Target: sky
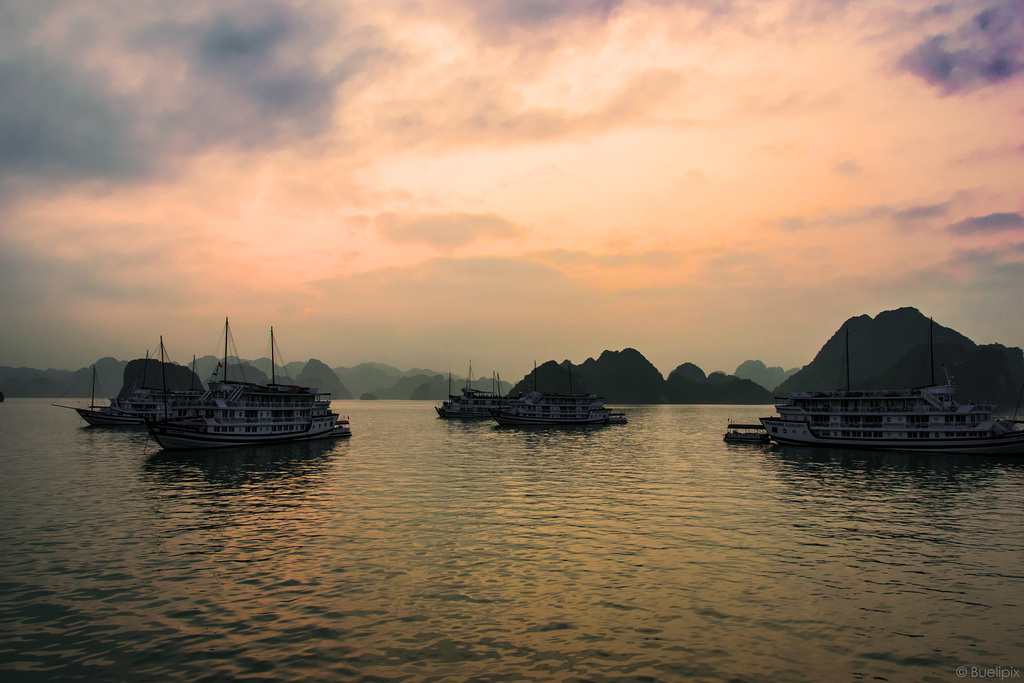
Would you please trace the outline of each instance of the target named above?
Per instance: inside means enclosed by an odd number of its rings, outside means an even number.
[[[174,361],[217,353],[226,317],[243,358],[268,356],[271,325],[285,361],[320,360],[333,367],[369,362],[452,371],[516,378],[547,359],[581,362],[606,350],[637,349],[665,374],[684,362],[729,373],[749,358],[785,368],[804,366],[847,318],[910,306],[980,343],[1024,344],[1024,4],[1018,0],[833,0],[452,0],[294,1],[0,0],[0,365],[78,370],[105,356],[139,358],[163,340]]]

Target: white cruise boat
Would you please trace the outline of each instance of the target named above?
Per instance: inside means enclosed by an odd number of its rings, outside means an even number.
[[[471,363],[466,381],[460,395],[452,394],[451,381],[451,372],[449,378],[448,398],[439,406],[434,406],[440,418],[472,419],[489,419],[493,411],[505,403],[507,399],[500,394],[500,378],[492,376],[494,391],[489,392],[473,388],[473,373]]]
[[[204,394],[202,389],[168,391],[152,388],[139,388],[134,382],[131,390],[127,395],[108,399],[108,405],[96,406],[97,370],[93,365],[91,402],[88,408],[72,407],[90,426],[142,426],[150,421],[187,416],[190,404]],[[160,363],[164,364],[164,346],[162,336],[160,342]],[[146,383],[145,374],[142,382]],[[146,357],[148,365],[149,353]],[[195,369],[193,360],[193,376]]]
[[[108,406],[98,406],[94,404],[87,408],[75,407],[76,412],[91,426],[144,426],[147,421],[156,421],[172,418],[179,418],[188,415],[191,404],[204,394],[199,390],[164,392],[158,389],[142,389],[134,387],[128,396],[111,398]]]
[[[224,375],[221,381],[211,380],[206,391],[189,405],[187,416],[147,422],[150,435],[165,450],[210,448],[266,444],[352,436],[348,421],[331,410],[329,394],[319,394],[315,388],[278,384],[274,379],[275,358],[274,334],[271,327],[271,383],[267,385],[227,380],[229,329],[226,319],[225,326]]]
[[[492,417],[492,412],[506,403],[507,399],[498,394],[467,387],[463,387],[461,395],[454,395],[450,394],[447,400],[442,401],[441,406],[434,406],[440,418],[474,419],[488,419]]]
[[[233,381],[213,381],[203,395],[190,405],[190,416],[148,423],[150,434],[161,447],[168,450],[208,448],[251,445],[351,436],[348,422],[332,411],[328,394],[319,394],[312,388],[279,384],[257,385]]]
[[[951,383],[901,390],[887,390],[816,392],[796,392],[775,407],[779,416],[760,418],[771,440],[779,443],[826,447],[973,454],[1024,454],[1024,433],[1014,421],[993,418],[993,405],[958,404],[953,398],[955,386]]]
[[[611,411],[596,394],[562,393],[548,393],[535,391],[524,396],[506,399],[506,403],[492,412],[493,417],[501,425],[516,425],[520,426],[539,425],[569,425],[608,424],[612,416]],[[625,423],[625,418],[622,413],[616,413],[617,423]]]

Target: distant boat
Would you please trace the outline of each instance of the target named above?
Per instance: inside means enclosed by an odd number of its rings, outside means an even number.
[[[626,424],[625,414],[621,412],[613,413],[604,404],[603,399],[592,393],[573,393],[572,388],[572,376],[570,368],[569,377],[569,393],[557,393],[533,391],[526,395],[506,399],[504,404],[491,413],[500,426],[540,426]],[[535,364],[533,386],[537,387],[537,370]]]
[[[91,399],[89,408],[74,407],[77,413],[91,426],[117,427],[130,426],[144,426],[146,422],[184,416],[188,414],[191,404],[203,394],[203,390],[166,391],[162,389],[139,387],[134,385],[127,395],[108,399],[108,405],[102,406],[96,405],[97,370],[93,365]],[[164,352],[163,341],[161,337],[160,348],[161,365],[164,361]],[[142,383],[146,383],[145,376]]]
[[[986,454],[1024,454],[1024,432],[1014,420],[993,419],[993,405],[959,404],[953,398],[956,386],[948,377],[945,385],[933,384],[912,389],[854,391],[849,389],[849,367],[847,342],[847,390],[795,392],[776,407],[779,416],[760,419],[771,439],[781,444],[941,453]]]
[[[165,450],[210,448],[266,444],[351,436],[350,423],[331,410],[329,394],[319,394],[315,388],[278,384],[274,375],[274,342],[271,328],[271,357],[272,377],[269,385],[227,380],[227,350],[230,331],[226,320],[225,327],[224,380],[208,382],[209,389],[190,405],[188,416],[148,422],[149,431],[154,440]]]
[[[490,419],[493,411],[502,406],[507,400],[497,391],[488,392],[472,388],[472,365],[466,381],[466,386],[462,388],[460,395],[451,394],[451,377],[449,373],[449,394],[447,400],[442,401],[441,406],[434,406],[438,416],[442,418],[471,419]]]
[[[723,440],[727,442],[744,443],[769,443],[770,439],[765,428],[762,424],[743,424],[730,422],[727,426],[727,429],[723,436]]]
[[[507,400],[506,404],[493,411],[492,415],[499,425],[527,426],[532,425],[585,425],[608,424],[611,419],[611,411],[596,394],[563,393],[547,393],[534,391],[525,396]],[[619,413],[616,418],[625,419],[623,414]]]

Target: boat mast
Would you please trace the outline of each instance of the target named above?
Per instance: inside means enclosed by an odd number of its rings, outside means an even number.
[[[97,372],[96,371],[96,367],[94,364],[92,375],[92,389],[91,404],[91,408],[95,409],[95,389]]]
[[[933,333],[934,323],[933,318],[930,318],[929,336],[930,348],[930,364],[931,382],[931,386],[935,386],[934,363],[934,346]]]
[[[272,378],[271,384],[272,386],[276,384],[276,369],[275,364],[274,341],[274,337],[273,328],[272,325],[270,329],[271,339],[271,362]]]
[[[224,364],[223,370],[224,372],[223,376],[222,381],[227,382],[228,344],[229,328],[228,323],[228,319],[226,316],[225,323],[225,334],[224,357]]]
[[[846,333],[845,365],[846,369],[846,388],[849,392],[851,388],[850,383],[850,372],[849,349],[849,329],[847,326]]]
[[[160,339],[160,349],[161,371],[164,405],[164,418],[168,419],[168,414],[167,404],[168,402],[166,380],[166,376],[164,360],[164,346],[161,334]]]

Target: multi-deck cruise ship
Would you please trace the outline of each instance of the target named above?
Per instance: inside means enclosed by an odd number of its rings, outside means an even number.
[[[953,398],[955,386],[951,383],[901,390],[890,390],[815,392],[796,392],[775,407],[779,416],[760,418],[769,436],[778,443],[829,447],[976,454],[1024,454],[1024,430],[1019,429],[1015,421],[993,418],[993,405],[958,404]]]

